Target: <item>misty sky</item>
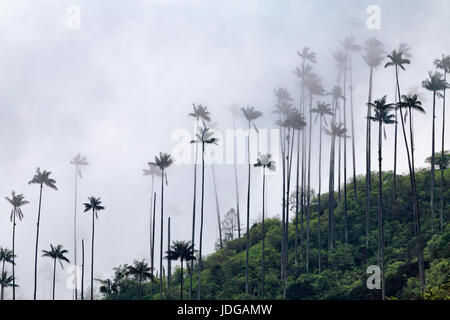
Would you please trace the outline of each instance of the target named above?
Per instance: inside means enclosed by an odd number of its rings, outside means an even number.
[[[336,84],[337,71],[332,54],[341,47],[338,41],[351,34],[362,44],[371,35],[383,41],[388,52],[397,47],[400,42],[407,42],[412,49],[412,63],[400,76],[401,90],[406,93],[421,83],[433,68],[433,60],[450,51],[449,1],[398,1],[353,0],[339,1],[262,0],[239,1],[173,0],[123,1],[1,0],[0,5],[0,144],[0,194],[6,196],[13,190],[24,195],[31,203],[23,207],[24,220],[17,223],[16,238],[18,298],[32,299],[34,245],[39,187],[28,184],[37,166],[51,171],[59,190],[44,189],[41,223],[40,250],[48,248],[50,243],[65,245],[72,260],[74,168],[68,163],[77,152],[87,156],[90,163],[84,170],[79,185],[79,241],[84,237],[86,244],[86,264],[90,264],[90,214],[82,214],[81,205],[90,195],[101,196],[106,210],[100,213],[96,226],[96,258],[95,277],[104,278],[111,276],[113,266],[139,259],[148,259],[148,221],[150,198],[150,179],[141,172],[159,151],[171,152],[176,142],[170,140],[175,129],[193,130],[194,122],[186,115],[192,111],[192,103],[207,104],[219,129],[232,128],[231,115],[226,109],[230,104],[251,105],[265,113],[257,122],[259,128],[272,128],[275,120],[273,89],[287,87],[298,106],[300,84],[291,71],[301,63],[295,51],[307,46],[317,53],[318,63],[315,68],[328,92]],[[172,217],[172,239],[190,240],[191,230],[193,166],[179,163],[169,169],[165,199],[166,217]],[[357,173],[364,173],[365,117],[368,88],[368,68],[357,52],[353,58],[354,99],[357,158]],[[415,115],[417,167],[425,166],[424,159],[431,154],[431,93],[420,89],[427,115]],[[206,181],[204,252],[211,253],[218,234],[211,171],[208,165]],[[235,206],[233,165],[216,165],[221,214]],[[374,77],[374,99],[387,94],[390,101],[394,99],[394,72],[379,66]],[[11,247],[10,205],[4,199],[0,203],[0,246]],[[280,174],[269,177],[269,216],[277,216],[281,207]],[[40,258],[38,298],[50,298],[51,262]],[[261,217],[261,176],[256,168],[253,172],[252,222]],[[368,30],[366,8],[373,3],[381,7],[381,30]],[[81,30],[72,30],[67,27],[67,9],[71,4],[81,7]],[[391,169],[393,162],[393,127],[387,130],[388,139],[384,144],[384,168]],[[67,274],[58,268],[57,298],[71,298],[71,291],[65,285]],[[241,209],[245,206],[246,166],[240,165]],[[403,142],[399,140],[399,172],[407,171]],[[313,146],[312,187],[317,188],[316,142]],[[329,141],[324,137],[324,182],[327,178]],[[437,110],[437,142],[441,139],[441,105]],[[236,124],[243,128],[246,122],[241,118]],[[330,101],[329,96],[318,100]],[[377,156],[374,148],[373,164]]]

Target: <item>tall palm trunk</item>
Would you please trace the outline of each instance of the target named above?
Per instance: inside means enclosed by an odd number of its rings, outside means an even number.
[[[237,216],[238,232],[238,238],[242,237],[241,236],[240,214],[239,199],[238,177],[237,168],[237,148],[236,144],[235,137],[233,137],[234,157],[234,174],[235,180],[236,200],[236,212]],[[233,117],[233,131],[235,131],[235,120]]]
[[[43,186],[41,182],[40,186],[38,211],[37,224],[36,238],[35,249],[35,258],[34,283],[34,287],[33,300],[36,300],[37,280],[37,266],[38,246],[39,236],[40,216],[41,210],[42,190]]]
[[[397,160],[398,140],[398,111],[396,107],[395,112],[395,122],[394,127],[395,125],[394,138],[394,158],[393,179],[393,205],[394,213],[396,213],[397,209],[397,196],[396,198],[397,190]],[[395,92],[395,104],[397,104],[397,87],[396,85]]]
[[[183,279],[184,281],[183,274],[183,258],[181,258],[181,272],[180,289],[180,300],[183,300]]]
[[[153,215],[152,222],[153,220],[152,227],[152,236],[151,255],[151,269],[153,273],[154,271],[154,255],[155,239],[155,235],[156,215],[156,192],[154,192],[153,197]],[[151,296],[153,300],[154,281],[151,281]]]
[[[13,229],[12,248],[12,267],[13,285],[13,300],[15,300],[15,286],[16,288],[15,281],[15,238],[16,220],[16,210],[14,207],[13,212]]]
[[[266,178],[265,171],[265,167],[263,167],[263,197],[262,218],[262,287],[261,292],[262,300],[264,300],[265,292],[265,241],[265,184]]]
[[[84,300],[84,239],[82,239],[82,267],[81,284],[81,300]]]
[[[353,87],[352,66],[352,57],[350,52],[349,57],[349,63],[350,85],[350,98],[351,120],[351,132],[352,138],[351,136],[352,142],[352,159],[353,167],[352,165],[353,173],[353,181],[354,201],[356,207],[357,199],[357,195],[356,174],[356,158],[355,153],[356,155],[355,145],[354,120],[353,99]]]
[[[192,246],[194,251],[195,245],[195,232],[196,222],[195,224],[196,216],[196,195],[197,175],[197,171],[198,149],[198,144],[195,144],[195,153],[194,172],[193,203],[192,225]],[[193,276],[194,261],[192,259],[191,262],[191,271],[189,287],[189,298],[192,298],[192,294]],[[199,129],[199,118],[197,118],[196,127],[197,133]]]
[[[74,198],[74,221],[73,219],[74,227],[73,233],[74,245],[74,253],[73,251],[74,257],[74,263],[76,267],[77,265],[77,192],[78,168],[78,164],[76,164],[75,167],[75,177]],[[78,284],[77,277],[78,275],[76,271],[75,273],[75,285],[74,292],[75,300],[79,299],[78,298],[78,290],[77,286]]]
[[[347,201],[347,139],[344,135],[343,140],[343,171],[344,193],[344,235],[345,243],[348,243],[348,224]],[[346,108],[346,79],[347,71],[346,73],[347,66],[345,62],[344,76],[343,85],[344,89],[343,94],[344,98],[343,99],[343,117],[344,129],[347,130],[346,113],[347,113]]]
[[[322,124],[323,118],[324,117],[320,116],[320,123],[319,144],[319,175],[318,180],[319,178],[318,195],[318,267],[319,275],[321,272],[321,210],[322,212],[321,205],[321,171],[322,149],[322,131],[323,129]]]
[[[434,231],[434,198],[435,176],[435,116],[435,109],[436,91],[434,91],[433,94],[433,108],[432,129],[432,146],[431,167],[431,171],[430,192],[430,205],[431,209],[432,227],[432,231]]]
[[[170,293],[171,275],[171,259],[168,259],[167,264],[168,262],[168,266],[167,283],[167,288],[168,290],[167,299],[170,299]],[[170,249],[170,238],[171,220],[169,216],[168,221],[168,249]]]
[[[442,165],[440,166],[441,180],[440,201],[440,228],[441,234],[443,231],[443,221],[444,199],[444,166]],[[445,134],[445,117],[446,95],[446,89],[445,87],[443,92],[442,121],[442,134],[441,157],[444,157],[445,147],[444,148]],[[444,82],[446,83],[447,76],[447,72],[445,70],[444,72]]]
[[[250,232],[249,228],[250,218],[250,198],[251,184],[251,180],[250,147],[250,140],[251,124],[249,120],[248,123],[248,140],[247,138],[248,144],[247,148],[248,164],[248,178],[247,201],[247,209],[246,240],[246,273],[245,292],[247,296],[249,293],[249,261],[250,239]]]
[[[335,144],[336,136],[332,133],[331,139],[330,162],[329,184],[328,207],[329,212],[328,219],[328,246],[329,254],[333,249],[334,215],[334,201],[335,203],[334,194],[334,177],[335,155]]]
[[[93,273],[94,267],[94,249],[95,229],[95,209],[93,209],[92,212],[92,230],[91,257],[91,281],[90,296],[90,300],[94,300],[93,291],[94,277]]]
[[[413,212],[415,224],[415,230],[418,260],[418,264],[420,283],[422,294],[425,289],[424,258],[423,257],[423,245],[421,231],[419,206],[417,189],[415,175],[415,170],[413,166],[412,166],[407,137],[403,119],[404,119],[402,110],[400,107],[400,119],[402,126],[402,130],[406,149],[407,153],[408,164],[410,176],[410,180],[413,196]],[[400,102],[401,98],[400,89],[398,77],[398,67],[396,66],[395,70],[396,76],[398,98]]]
[[[153,227],[154,221],[152,216],[153,210],[153,206],[154,186],[154,175],[152,175],[151,188],[150,206],[149,225],[149,255],[151,260],[152,258],[152,254],[153,238],[153,234],[152,236],[153,231]]]
[[[383,123],[380,119],[379,124],[379,132],[378,155],[379,170],[378,193],[378,244],[379,258],[379,262],[381,266],[382,284],[382,300],[385,300],[385,285],[384,262],[384,232],[383,219],[382,186],[382,123]]]
[[[299,181],[300,173],[299,175],[300,165],[300,130],[297,130],[297,148],[296,169],[296,195],[295,216],[295,258],[294,256],[295,261],[295,265],[297,268],[298,258],[298,224],[299,202]]]
[[[312,103],[313,97],[310,93],[309,114],[309,135],[308,140],[309,138],[308,147],[308,162],[307,185],[307,200],[306,223],[306,272],[309,273],[309,256],[310,234],[310,222],[311,208],[310,204],[311,190],[311,153],[312,131]]]
[[[200,220],[201,218],[200,225],[200,233],[199,254],[199,261],[198,276],[197,295],[197,299],[200,300],[201,296],[201,283],[202,261],[202,253],[203,235],[203,231],[204,209],[204,187],[205,165],[205,161],[204,157],[205,149],[205,144],[206,143],[202,142],[202,175],[201,196],[201,213]]]
[[[1,289],[1,296],[0,300],[4,300],[4,286],[2,282]],[[5,267],[5,260],[3,260],[2,263],[2,271],[1,275],[3,276]]]
[[[160,232],[160,300],[162,300],[163,284],[163,233],[164,213],[163,209],[164,193],[164,169],[162,169],[161,172],[161,211]]]
[[[366,202],[365,215],[366,247],[369,248],[370,219],[370,203],[371,181],[371,122],[370,124],[371,109],[370,104],[372,100],[373,71],[373,67],[370,67],[369,84],[369,88],[368,105],[367,112],[366,143]]]
[[[56,272],[56,258],[54,258],[53,269],[53,284],[52,289],[53,287],[52,292],[52,300],[55,300],[55,288]]]
[[[223,242],[222,233],[221,220],[220,213],[218,196],[216,180],[214,167],[213,160],[212,158],[211,160],[211,164],[213,181],[214,191],[215,195],[216,209],[218,225],[219,233],[220,249],[223,249]]]

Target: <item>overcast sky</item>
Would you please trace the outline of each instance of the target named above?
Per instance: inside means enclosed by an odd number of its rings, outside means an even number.
[[[74,169],[69,162],[77,152],[88,157],[90,165],[84,168],[79,185],[78,239],[86,241],[86,264],[90,264],[90,214],[82,214],[81,205],[91,195],[100,196],[107,210],[100,213],[96,226],[95,278],[109,278],[113,266],[139,259],[148,259],[148,221],[150,197],[150,179],[141,172],[159,151],[171,152],[176,144],[171,138],[176,129],[193,130],[194,122],[186,115],[192,111],[192,102],[209,106],[214,123],[222,130],[232,128],[231,115],[226,109],[230,104],[251,105],[265,113],[257,122],[258,128],[273,128],[274,88],[287,87],[298,106],[299,84],[292,72],[301,62],[295,52],[308,45],[318,55],[318,64],[315,68],[328,91],[335,85],[337,74],[332,53],[340,48],[339,40],[352,34],[360,44],[372,35],[383,41],[388,52],[404,41],[412,47],[412,64],[400,76],[402,91],[406,92],[419,85],[433,67],[433,60],[450,51],[449,1],[400,1],[350,0],[342,1],[259,0],[240,1],[172,0],[126,1],[1,0],[0,5],[0,106],[2,113],[0,120],[0,194],[6,196],[13,190],[24,195],[31,203],[23,207],[24,220],[17,223],[16,239],[18,298],[32,299],[34,247],[39,187],[28,184],[37,166],[51,171],[59,190],[44,189],[42,210],[40,250],[48,248],[50,243],[63,245],[70,251],[69,258],[73,259],[73,213]],[[172,217],[172,239],[191,240],[193,166],[179,163],[169,169],[165,199],[166,217]],[[355,124],[358,174],[364,171],[365,117],[368,88],[368,68],[357,52],[353,58]],[[416,115],[416,165],[425,166],[424,159],[431,154],[431,94],[423,91],[427,115]],[[212,253],[218,233],[211,170],[208,165],[206,180],[204,253]],[[233,166],[217,164],[216,168],[221,214],[235,206]],[[381,66],[374,76],[374,99],[387,94],[390,101],[394,96],[394,72]],[[0,201],[0,246],[11,247],[10,205],[5,201]],[[42,257],[39,261],[38,298],[50,298],[51,264]],[[281,199],[280,173],[269,178],[269,216],[279,215]],[[251,221],[257,221],[261,215],[261,175],[254,169]],[[367,7],[374,4],[381,8],[381,30],[370,30],[366,27]],[[73,30],[67,27],[69,5],[77,5],[81,10],[81,28]],[[66,272],[58,269],[57,298],[71,298],[71,290],[66,288]],[[393,128],[389,128],[383,167],[391,169],[393,162]],[[240,164],[241,209],[245,207],[246,166]],[[313,188],[317,187],[317,142],[313,146]],[[403,143],[400,139],[399,172],[407,171]],[[441,106],[437,110],[437,142],[441,139]],[[324,171],[328,170],[328,139],[324,138]],[[244,119],[236,123],[244,128]]]

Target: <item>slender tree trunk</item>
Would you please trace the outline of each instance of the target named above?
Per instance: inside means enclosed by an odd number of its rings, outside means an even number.
[[[318,267],[319,275],[321,272],[321,210],[322,212],[321,205],[321,171],[322,149],[322,133],[323,127],[322,125],[323,117],[321,114],[320,119],[320,123],[319,144],[319,177],[318,198]]]
[[[1,289],[1,296],[0,300],[4,300],[4,286],[2,282]],[[1,276],[3,277],[5,266],[5,260],[3,260],[2,263],[2,271]]]
[[[171,274],[171,259],[167,259],[168,267],[167,285],[168,292],[167,297],[168,301],[170,298],[170,292]],[[169,216],[168,221],[168,251],[170,248],[170,239],[171,219]]]
[[[440,166],[441,178],[440,203],[440,232],[443,233],[443,221],[444,199],[444,166],[442,165]],[[444,145],[445,137],[445,117],[446,95],[446,88],[444,88],[443,96],[442,117],[442,138],[441,155],[442,159],[444,158],[445,154],[445,149]],[[446,83],[447,76],[447,72],[444,72],[444,80]]]
[[[193,204],[192,225],[192,243],[193,251],[195,248],[195,230],[196,224],[195,226],[196,214],[196,195],[197,175],[197,171],[198,149],[198,144],[195,144],[195,152],[194,173]],[[189,297],[191,300],[193,292],[192,288],[193,282],[193,274],[194,262],[195,261],[191,260],[191,272],[189,286]],[[197,133],[199,129],[199,118],[197,118],[196,127]]]
[[[203,234],[204,206],[204,188],[205,166],[205,161],[204,157],[205,149],[205,144],[206,143],[202,142],[202,176],[201,197],[201,209],[200,234],[199,255],[199,264],[197,292],[197,299],[200,300],[201,298],[201,282],[202,262],[202,250],[203,238]]]
[[[353,99],[353,87],[352,66],[352,59],[351,52],[349,56],[349,60],[350,68],[349,66],[350,80],[350,99],[351,119],[351,123],[352,129],[351,127],[352,143],[352,157],[353,167],[352,165],[353,173],[353,179],[354,203],[356,207],[357,201],[357,193],[356,172],[356,156],[355,143],[354,120]]]
[[[78,164],[76,164],[75,167],[75,177],[74,198],[74,235],[73,233],[74,241],[74,253],[73,251],[74,257],[74,263],[76,267],[77,265],[77,190],[78,170]],[[75,285],[74,292],[75,300],[78,300],[78,289],[77,287],[78,283],[77,278],[78,274],[79,273],[75,272]]]
[[[164,191],[164,171],[162,168],[161,173],[161,208],[160,235],[160,300],[162,300],[163,284],[163,231],[164,215],[163,211]]]
[[[236,212],[237,216],[238,232],[238,238],[242,237],[241,236],[240,214],[239,203],[239,193],[238,182],[237,163],[237,148],[236,144],[235,137],[233,137],[234,157],[234,170],[235,180],[236,200]],[[233,116],[233,131],[235,131],[235,120]]]
[[[56,258],[54,258],[53,271],[53,284],[52,289],[53,287],[52,292],[52,300],[55,300],[55,288],[56,272]]]
[[[328,208],[329,212],[328,219],[328,248],[330,254],[333,249],[333,241],[334,207],[334,177],[335,155],[335,135],[332,135],[331,140],[330,163],[330,172],[329,183]]]
[[[372,94],[373,72],[373,67],[370,67],[369,86],[369,92],[367,113],[367,117],[366,140],[366,207],[365,214],[366,236],[366,247],[369,248],[370,219],[370,203],[371,181],[371,122],[370,124],[371,109],[370,104],[372,100]]]
[[[434,91],[433,94],[433,109],[432,130],[432,140],[431,171],[430,192],[430,205],[431,209],[432,227],[432,231],[434,231],[434,198],[435,176],[435,107],[436,91]]]
[[[152,235],[153,229],[152,225],[153,227],[154,222],[152,217],[153,209],[153,205],[154,185],[154,175],[152,175],[151,188],[150,206],[149,223],[149,252],[150,262],[152,258],[152,255],[153,237]]]
[[[385,300],[385,285],[384,262],[384,251],[383,218],[383,214],[382,191],[382,122],[380,118],[379,125],[379,139],[378,154],[379,170],[378,193],[378,242],[379,258],[381,267],[382,283],[382,300]]]
[[[153,195],[153,215],[152,222],[153,220],[152,229],[152,237],[151,256],[151,269],[153,273],[154,271],[154,257],[155,239],[155,235],[156,215],[156,192],[154,192]],[[151,281],[151,295],[153,301],[154,285],[154,281]]]
[[[183,300],[183,279],[184,281],[183,276],[183,258],[181,258],[181,274],[180,289],[180,300]]]
[[[84,300],[84,239],[82,239],[82,269],[81,286],[81,300]]]
[[[348,243],[348,228],[349,230],[348,224],[347,191],[347,139],[344,135],[343,140],[343,171],[344,193],[344,235],[345,243]],[[343,95],[344,96],[343,101],[343,117],[344,129],[347,130],[346,112],[346,75],[347,63],[345,63],[344,76],[343,84],[344,88]]]
[[[94,248],[95,230],[95,209],[93,209],[92,212],[92,237],[91,252],[92,256],[91,261],[91,286],[90,291],[91,297],[90,295],[90,300],[94,300],[93,289],[94,277],[93,273],[94,267]]]
[[[250,147],[250,140],[251,124],[249,120],[248,125],[248,140],[247,138],[248,144],[247,148],[248,162],[248,179],[247,202],[247,209],[246,240],[246,273],[245,292],[248,297],[249,291],[249,261],[250,239],[250,230],[249,226],[250,220],[249,222],[250,216],[250,198],[251,184],[251,180]]]
[[[213,181],[215,196],[216,208],[218,224],[219,233],[220,249],[223,249],[223,244],[222,231],[220,213],[219,204],[217,188],[215,174],[214,165],[215,164],[211,163],[212,173]],[[210,160],[213,161],[213,159]]]
[[[310,225],[311,205],[310,201],[311,195],[311,154],[312,132],[312,103],[313,97],[310,93],[309,116],[309,135],[308,140],[309,138],[308,147],[308,158],[307,189],[307,200],[306,223],[306,273],[310,272],[309,271],[309,258],[310,236]]]
[[[265,184],[266,178],[265,171],[265,167],[263,167],[263,197],[262,218],[262,290],[261,297],[262,295],[262,300],[264,300],[265,294],[265,243]]]
[[[35,249],[35,261],[34,280],[34,287],[33,300],[36,300],[37,280],[37,266],[38,246],[39,236],[40,216],[41,210],[42,190],[43,186],[44,185],[40,184],[39,203],[38,211],[37,224],[36,238]]]
[[[14,208],[13,211],[13,229],[12,248],[12,267],[13,285],[13,300],[15,300],[15,286],[16,288],[15,279],[15,237],[16,219],[16,208]]]
[[[398,111],[396,107],[395,112],[395,122],[394,127],[395,125],[394,140],[394,158],[393,179],[393,205],[394,213],[398,212],[397,211],[397,196],[396,198],[397,190],[397,160],[398,140]],[[395,92],[395,104],[397,104],[397,87],[396,85]]]
[[[299,175],[300,167],[300,130],[297,130],[297,148],[296,169],[296,195],[295,216],[295,266],[297,269],[298,257],[298,224],[299,202],[299,179],[300,173]]]

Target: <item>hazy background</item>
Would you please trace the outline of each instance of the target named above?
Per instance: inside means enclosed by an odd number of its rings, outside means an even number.
[[[83,177],[79,182],[79,241],[84,237],[86,248],[86,266],[90,264],[90,214],[82,214],[81,205],[90,195],[101,196],[106,210],[100,213],[96,226],[96,245],[95,278],[109,278],[113,266],[139,259],[148,259],[148,220],[150,197],[150,178],[142,176],[142,171],[159,151],[170,152],[174,144],[170,135],[177,129],[193,130],[192,118],[187,117],[194,103],[206,104],[221,129],[231,128],[231,116],[225,108],[234,102],[244,105],[251,104],[266,114],[256,122],[261,129],[273,127],[274,89],[280,86],[288,88],[298,104],[299,84],[292,72],[301,62],[295,52],[306,45],[318,54],[318,64],[315,70],[322,78],[327,91],[335,85],[337,73],[332,53],[341,48],[338,41],[352,34],[361,45],[369,36],[375,36],[384,42],[388,52],[404,41],[412,47],[412,64],[400,76],[402,92],[419,85],[433,67],[433,60],[450,51],[449,1],[298,1],[233,1],[167,1],[44,1],[1,0],[0,5],[0,131],[0,194],[6,196],[13,190],[24,195],[31,203],[23,207],[24,220],[17,223],[16,238],[18,298],[31,299],[33,289],[33,264],[38,192],[37,185],[28,186],[37,166],[51,171],[59,190],[44,189],[41,223],[40,250],[48,248],[50,243],[64,245],[72,253],[74,167],[68,163],[78,151],[89,158],[90,165],[83,169]],[[192,165],[175,165],[169,169],[165,216],[172,216],[172,239],[191,240]],[[358,53],[353,55],[354,99],[358,174],[364,172],[365,113],[368,88],[368,68]],[[416,115],[416,165],[425,166],[424,159],[431,154],[431,94],[423,91],[427,115]],[[210,167],[207,166],[205,216],[204,253],[212,252],[218,233]],[[233,165],[217,165],[216,171],[222,213],[235,206]],[[394,96],[394,72],[381,66],[374,76],[374,99],[387,94],[391,101]],[[39,263],[38,298],[51,298],[51,260],[40,258]],[[0,246],[11,247],[10,205],[5,201],[0,201]],[[277,216],[281,206],[280,175],[269,178],[269,216]],[[258,221],[261,215],[261,176],[254,170],[251,220]],[[381,30],[368,30],[366,8],[373,4],[381,7]],[[81,30],[69,30],[66,9],[73,4],[81,7]],[[392,169],[393,128],[389,128],[384,148],[384,168]],[[72,293],[65,285],[67,274],[58,268],[57,298],[70,298]],[[244,220],[246,166],[239,166],[240,176],[242,224]],[[407,171],[403,142],[399,136],[399,172]],[[316,143],[313,147],[313,188],[317,187]],[[441,138],[441,104],[437,109],[437,143]],[[328,138],[324,144],[324,171],[328,170]],[[351,147],[348,143],[349,176],[351,176]],[[244,127],[244,119],[237,124]]]

